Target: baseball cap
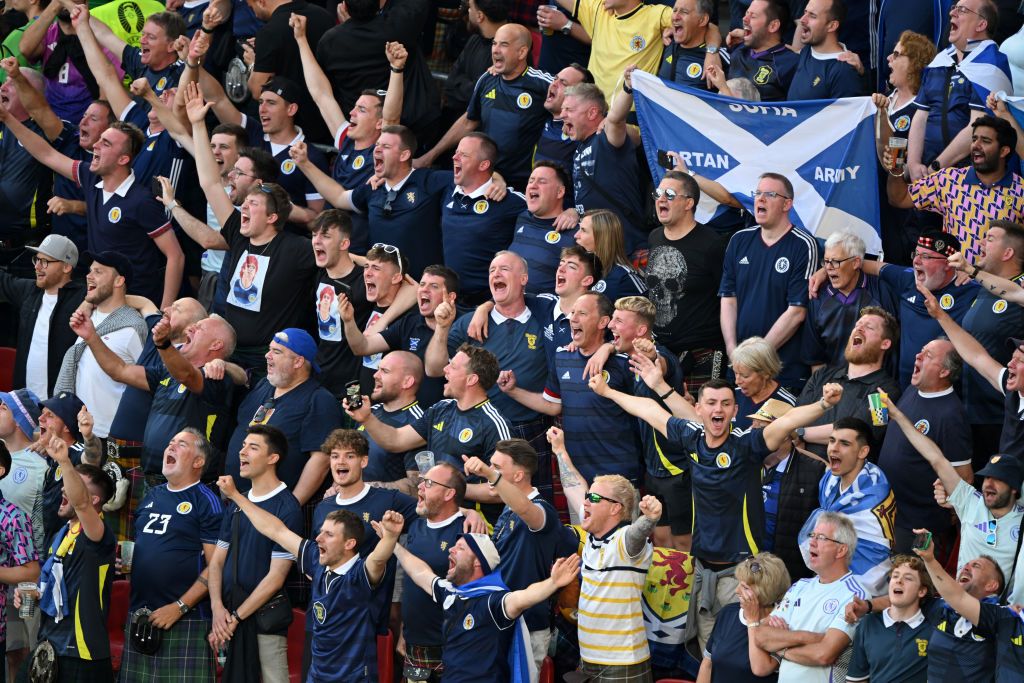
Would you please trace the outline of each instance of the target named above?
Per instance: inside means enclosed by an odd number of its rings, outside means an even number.
[[[1012,489],[1021,490],[1021,484],[1024,477],[1020,462],[1015,456],[1003,454],[995,454],[989,458],[988,463],[976,473],[976,476],[989,477],[1003,481]]]
[[[321,368],[315,363],[315,359],[317,352],[317,347],[313,339],[309,333],[299,328],[288,328],[275,334],[273,338],[273,341],[287,348],[298,355],[302,356],[310,365],[314,372],[319,373]]]
[[[83,254],[84,258],[91,262],[97,262],[102,265],[114,268],[125,279],[126,285],[131,281],[133,274],[133,268],[129,259],[120,253],[111,250],[100,252],[86,252]]]
[[[63,392],[38,404],[40,409],[47,408],[64,422],[76,441],[81,441],[82,435],[78,428],[78,414],[84,404],[78,396],[70,392]]]
[[[793,406],[777,399],[770,398],[761,405],[756,412],[746,416],[750,419],[756,419],[764,421],[771,422],[783,416],[791,410]]]
[[[29,438],[32,439],[37,428],[40,414],[39,399],[33,392],[27,389],[19,389],[11,392],[0,392],[0,399],[8,408],[12,412],[15,422],[20,430]]]
[[[1007,346],[1013,351],[1024,346],[1024,339],[1020,338],[1009,337],[1006,341]]]
[[[79,253],[77,248],[73,242],[65,236],[54,234],[50,234],[44,238],[38,247],[27,246],[27,249],[33,252],[40,253],[51,258],[68,264],[74,266],[78,265]]]
[[[302,92],[295,82],[287,78],[280,76],[275,76],[265,83],[260,92],[272,92],[290,103],[298,103]]]
[[[954,236],[940,230],[927,230],[918,237],[917,246],[937,252],[946,256],[950,256],[960,251],[961,247],[959,240]]]
[[[500,556],[491,538],[485,534],[473,533],[464,533],[460,535],[474,553],[480,562],[485,574],[489,574],[498,569],[500,562]]]

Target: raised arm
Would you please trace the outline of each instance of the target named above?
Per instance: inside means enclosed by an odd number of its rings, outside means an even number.
[[[934,545],[933,543],[923,550],[914,547],[914,551],[922,560],[932,580],[933,585],[941,597],[959,614],[975,625],[979,624],[981,612],[981,604],[979,600],[968,593],[961,584],[948,574],[934,556]],[[925,529],[914,529],[915,533],[927,532]]]
[[[54,112],[45,98],[44,94],[31,83],[21,70],[17,58],[9,57],[0,61],[0,65],[7,73],[8,80],[13,84],[21,102],[26,111],[40,128],[48,140],[53,141],[64,131],[64,124]]]
[[[546,514],[544,508],[534,504],[527,495],[508,479],[503,476],[499,479],[497,470],[477,457],[469,457],[463,454],[464,468],[467,476],[481,477],[487,481],[494,494],[525,522],[530,530],[539,531],[544,527],[546,520]],[[491,487],[489,483],[497,479],[497,483]]]
[[[380,541],[366,559],[365,563],[367,575],[371,585],[375,586],[379,584],[384,575],[388,561],[394,553],[398,540],[404,528],[404,517],[398,512],[389,510],[384,513],[380,522],[371,521],[371,525],[380,537]]]
[[[560,589],[575,581],[579,573],[580,557],[574,554],[564,558],[557,559],[552,568],[550,577],[541,581],[534,583],[521,590],[508,593],[503,600],[504,614],[511,619],[515,619],[528,609],[546,600]]]
[[[616,390],[608,386],[601,375],[597,375],[590,378],[589,385],[592,390],[600,396],[613,401],[628,413],[643,420],[649,424],[661,434],[667,436],[667,426],[672,415],[652,399],[632,396]]]
[[[103,51],[91,24],[88,5],[76,5],[71,12],[71,21],[83,49],[87,63],[103,95],[110,104],[115,116],[122,117],[132,100],[123,87],[123,83],[112,64]],[[120,58],[121,52],[114,53]]]
[[[235,486],[233,478],[229,474],[218,478],[217,484],[224,496],[237,504],[242,512],[247,516],[255,529],[293,555],[298,555],[300,545],[302,538],[287,527],[282,520],[251,502],[248,497],[240,493]]]
[[[58,13],[62,6],[60,2],[52,1],[44,8],[37,19],[26,27],[20,39],[18,48],[24,58],[30,63],[36,63],[42,60],[44,52],[44,39],[49,27],[56,19]]]
[[[170,211],[172,216],[191,239],[205,249],[218,249],[227,250],[229,246],[224,237],[219,231],[215,230],[203,221],[191,215],[175,198],[175,188],[168,178],[161,176],[155,177],[161,184],[162,192],[158,199]],[[221,192],[225,199],[227,199],[226,193]],[[230,198],[227,203],[230,207]]]
[[[604,123],[604,132],[609,143],[614,147],[619,148],[624,144],[627,136],[627,118],[633,106],[633,100],[631,78],[632,73],[637,67],[633,65],[625,69],[623,88],[621,92],[610,94],[613,98],[612,103]]]
[[[962,253],[956,253],[948,258],[949,263],[957,270],[965,273],[982,287],[996,296],[1020,305],[1024,305],[1024,289],[1015,282],[997,275],[982,270],[978,267],[967,262]]]
[[[996,361],[978,341],[951,318],[947,312],[942,309],[935,297],[930,291],[918,284],[918,290],[922,295],[927,311],[940,325],[961,358],[987,380],[1001,394],[1003,390],[1000,380],[1004,367]]]
[[[0,107],[0,123],[5,124],[10,132],[14,134],[23,147],[39,162],[68,179],[75,180],[73,176],[74,166],[74,161],[52,147],[47,140],[30,130],[22,123],[12,116],[6,108]]]
[[[624,540],[626,552],[631,557],[638,556],[653,533],[656,525],[662,515],[662,504],[655,496],[647,495],[642,498],[639,505],[641,514],[626,530]]]
[[[589,489],[589,484],[573,463],[564,443],[564,433],[559,427],[549,427],[546,436],[551,446],[552,451],[556,458],[559,469],[559,477],[566,500],[568,509],[574,514],[582,508],[584,497]]]
[[[300,170],[310,181],[321,196],[333,206],[350,211],[356,210],[351,201],[351,191],[343,186],[309,160],[306,143],[301,141],[292,145],[289,149],[289,154]]]
[[[906,415],[902,413],[889,397],[885,396],[883,401],[889,412],[890,420],[897,424],[907,440],[913,447],[931,466],[936,473],[947,492],[951,494],[962,479],[955,469],[935,442],[917,430]]]
[[[95,506],[93,500],[93,496],[72,462],[68,452],[68,445],[59,436],[53,436],[47,446],[47,453],[55,460],[62,470],[64,491],[69,502],[73,507],[85,533],[90,540],[97,542],[101,540],[105,532],[105,524]]]
[[[398,42],[388,42],[385,46],[386,55],[390,66],[390,74],[388,86],[382,109],[382,126],[396,125],[400,123],[404,100],[404,71],[408,55],[404,46]]]
[[[134,96],[142,98],[150,107],[160,122],[175,141],[192,156],[194,155],[191,127],[182,122],[172,108],[167,106],[163,101],[152,89],[147,79],[139,78],[132,82],[129,90]]]
[[[358,327],[355,320],[355,313],[353,305],[346,295],[340,294],[338,298],[338,311],[344,326],[344,336],[354,356],[366,356],[389,351],[388,345],[381,334],[377,333],[366,336]]]
[[[171,342],[169,318],[165,315],[154,327],[152,331],[153,342],[157,349],[163,362],[171,376],[185,386],[188,391],[197,394],[203,393],[205,378],[202,372],[183,356]]]
[[[818,419],[832,407],[838,404],[841,399],[843,392],[842,386],[836,383],[827,383],[822,390],[822,397],[817,401],[811,404],[794,408],[764,428],[763,437],[769,450],[773,451],[780,447],[788,436],[797,428],[808,426]]]
[[[429,594],[432,593],[433,580],[439,578],[433,571],[426,562],[412,554],[407,549],[400,545],[394,546],[394,553],[407,577],[411,579],[420,588]]]
[[[444,301],[436,307],[434,312],[435,330],[424,354],[424,362],[425,374],[429,377],[439,378],[443,376],[444,370],[449,361],[448,344],[449,334],[456,315],[456,310],[453,304]]]
[[[92,31],[96,37],[98,44],[115,55],[118,60],[122,58],[124,48],[129,45],[114,33],[108,26],[101,21],[95,18],[90,16],[89,20]],[[75,9],[69,8],[73,14]],[[74,5],[79,8],[82,5]]]
[[[298,47],[306,87],[309,93],[317,107],[331,134],[335,135],[341,127],[348,124],[346,116],[334,95],[330,82],[317,60],[306,33],[307,23],[307,17],[298,14],[292,13],[289,20]]]
[[[87,344],[95,359],[103,371],[113,380],[149,392],[149,387],[144,367],[126,362],[106,345],[101,337],[97,334],[90,317],[87,313],[80,309],[72,314],[70,321],[71,330]]]
[[[677,390],[665,381],[664,377],[663,358],[657,362],[642,353],[633,353],[630,357],[630,366],[634,373],[638,374],[648,387],[658,395],[663,400],[674,416],[687,420],[699,421],[699,417],[694,408]]]
[[[195,158],[200,185],[221,226],[225,225],[235,210],[220,181],[220,174],[210,146],[210,140],[204,120],[211,104],[205,102],[197,84],[189,83],[187,87],[186,100],[186,108],[192,127]]]

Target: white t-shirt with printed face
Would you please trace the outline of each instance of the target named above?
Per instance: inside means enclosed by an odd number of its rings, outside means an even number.
[[[826,584],[821,583],[817,577],[799,580],[787,592],[782,601],[772,614],[785,620],[790,630],[824,633],[831,629],[840,630],[849,637],[851,645],[856,626],[847,623],[844,617],[845,609],[855,596],[866,600],[867,593],[850,572],[841,578]],[[780,663],[778,683],[827,683],[846,680],[847,656],[841,655],[833,666],[819,667],[807,666],[786,660]]]

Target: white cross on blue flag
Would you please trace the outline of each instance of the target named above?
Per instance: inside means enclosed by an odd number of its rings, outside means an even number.
[[[658,150],[679,152],[693,171],[721,184],[750,211],[754,204],[750,194],[762,172],[776,172],[785,175],[794,185],[795,195],[791,221],[821,239],[847,228],[862,237],[870,253],[880,252],[878,177],[874,140],[874,118],[877,110],[869,98],[760,103],[731,99],[663,81],[651,75],[637,71],[632,76],[643,145],[657,183],[665,172],[656,162]],[[699,221],[708,221],[719,209],[718,203],[703,198],[696,215]]]

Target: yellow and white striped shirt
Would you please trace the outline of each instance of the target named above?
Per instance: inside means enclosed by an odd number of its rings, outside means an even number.
[[[650,658],[641,605],[642,592],[645,585],[647,571],[652,561],[653,549],[649,539],[636,557],[629,557],[625,548],[625,535],[628,525],[623,525],[603,539],[588,536],[582,554],[582,580],[578,611],[578,633],[581,659],[590,664],[619,666],[640,663]]]

